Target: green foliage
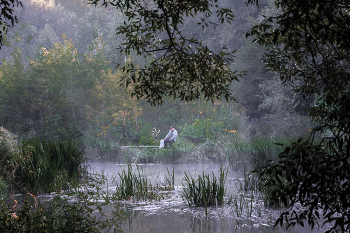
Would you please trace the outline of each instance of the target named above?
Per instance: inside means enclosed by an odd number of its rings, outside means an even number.
[[[210,17],[215,17],[213,9],[216,9],[217,18],[221,23],[234,20],[231,9],[221,8],[209,1],[192,1],[173,3],[174,2],[157,1],[150,3],[139,1],[129,1],[125,2],[100,0],[90,0],[91,3],[96,5],[101,1],[103,6],[111,5],[125,14],[126,19],[122,25],[117,28],[117,34],[126,36],[126,42],[120,45],[121,52],[125,52],[126,56],[133,51],[149,60],[149,63],[143,67],[139,68],[132,62],[122,66],[122,70],[127,74],[124,81],[126,85],[131,87],[131,94],[139,98],[144,98],[153,105],[162,103],[165,96],[177,98],[188,101],[201,98],[203,93],[205,99],[210,100],[221,98],[232,99],[229,88],[230,83],[242,75],[231,71],[228,65],[232,60],[232,53],[226,52],[221,48],[218,53],[210,49],[200,41],[194,38],[187,37],[181,27],[186,19],[200,14],[202,28],[218,24],[211,21]]]
[[[20,153],[20,151],[17,144],[17,140],[15,136],[7,130],[2,127],[0,127],[0,181],[2,188],[1,190],[4,191],[3,189],[5,188],[6,184],[11,184],[13,181],[13,173],[17,167],[18,157]]]
[[[109,195],[100,187],[106,182],[106,178],[102,175],[97,174],[85,179],[85,183],[80,183],[78,187],[72,187],[71,191],[65,195],[57,195],[51,200],[49,205],[40,203],[34,195],[27,193],[26,198],[23,203],[13,206],[3,202],[0,203],[0,229],[4,232],[14,232],[12,233],[29,232],[43,233],[50,232],[75,232],[79,233],[88,232],[94,233],[103,232],[121,232],[120,226],[124,213],[118,204],[114,203]]]
[[[3,60],[0,70],[0,81],[1,87],[0,100],[0,124],[4,125],[12,131],[18,132],[20,136],[25,135],[34,134],[46,137],[67,138],[78,138],[82,136],[82,126],[89,119],[87,112],[88,104],[93,103],[91,93],[94,87],[94,82],[98,82],[102,75],[102,71],[109,67],[101,50],[97,55],[87,54],[79,55],[72,42],[63,35],[62,37],[63,43],[54,44],[54,48],[50,49],[42,47],[36,50],[37,54],[30,57],[26,60],[19,49],[11,53],[12,57]],[[102,46],[102,42],[97,39],[95,47]]]
[[[0,23],[0,49],[4,44],[4,40],[6,36],[7,31],[9,26],[14,26],[14,23],[18,23],[18,19],[16,15],[14,13],[14,8],[20,6],[22,6],[22,2],[18,0],[5,0],[1,1]]]
[[[8,191],[9,185],[4,181],[2,177],[0,177],[0,201],[4,200],[7,196],[8,195]]]
[[[224,197],[226,192],[225,183],[228,170],[221,167],[220,170],[220,177],[217,179],[213,173],[211,181],[209,175],[204,175],[204,171],[202,176],[198,175],[198,179],[193,178],[185,173],[185,177],[183,179],[186,184],[182,183],[183,189],[182,196],[187,202],[189,206],[193,206],[204,207],[215,205],[220,205],[224,204]]]
[[[129,163],[127,164],[128,168],[126,172],[123,168],[122,173],[118,173],[120,180],[118,184],[116,176],[113,181],[116,185],[116,191],[113,195],[114,198],[118,200],[128,200],[132,199],[137,200],[158,200],[164,198],[164,194],[158,192],[161,191],[174,189],[170,182],[169,187],[166,186],[162,187],[157,185],[155,186],[148,183],[147,177],[143,174],[143,170],[137,164],[136,167],[137,173],[133,173],[132,165]]]
[[[255,136],[293,136],[295,137],[306,136],[310,133],[307,131],[315,126],[311,118],[307,116],[309,107],[311,106],[310,100],[306,100],[293,91],[293,87],[298,85],[299,81],[294,81],[292,85],[284,85],[277,75],[271,79],[264,80],[259,86],[261,93],[259,96],[261,99],[261,104],[257,107],[267,113],[263,116],[262,116],[258,124],[251,130],[251,134]]]
[[[272,186],[276,187],[272,192],[272,196],[275,200],[280,199],[287,207],[289,203],[292,206],[299,202],[305,207],[296,211],[286,210],[281,214],[276,223],[282,224],[286,221],[291,225],[300,224],[301,226],[305,220],[314,228],[316,221],[322,217],[324,220],[323,224],[328,223],[334,224],[329,232],[337,231],[337,229],[343,232],[349,230],[349,201],[348,197],[349,187],[348,183],[349,177],[348,152],[350,147],[348,138],[339,139],[333,137],[316,144],[312,140],[302,141],[301,139],[286,148],[280,156],[281,160],[276,164],[272,164],[261,170],[260,177],[266,178],[266,187],[271,188]],[[333,188],[327,189],[328,185]],[[284,185],[287,180],[288,185]]]
[[[349,30],[350,26],[348,10],[350,2],[342,0],[325,1],[276,0],[275,4],[278,10],[274,15],[263,18],[260,23],[252,28],[250,35],[256,36],[255,41],[267,47],[264,61],[269,69],[276,72],[284,83],[289,84],[297,80],[299,84],[294,87],[295,91],[305,98],[316,98],[316,105],[311,107],[310,115],[318,124],[313,130],[308,140],[300,140],[285,148],[284,152],[280,154],[280,162],[266,165],[263,169],[261,175],[267,177],[266,187],[276,187],[272,193],[272,197],[279,198],[286,206],[290,203],[291,208],[282,213],[275,224],[286,222],[291,226],[298,224],[304,226],[305,220],[313,229],[320,219],[324,223],[330,223],[332,227],[327,232],[345,232],[350,229],[349,210],[349,176],[350,165],[348,161],[350,147],[349,142],[350,126],[349,128],[350,102],[349,87],[350,83],[349,60],[350,47]],[[321,140],[313,140],[317,137],[321,137]],[[288,185],[283,185],[286,178]]]
[[[48,192],[60,190],[68,187],[70,181],[78,179],[84,171],[83,164],[85,160],[84,151],[77,143],[71,140],[64,140],[44,139],[34,138],[28,139],[24,138],[21,142],[21,146],[22,152],[16,172],[16,181],[24,186],[23,188],[33,193],[42,192]]]
[[[153,127],[147,122],[143,124],[139,132],[138,131],[139,137],[138,144],[141,145],[152,145],[156,146],[159,145],[159,140],[160,138],[157,139],[152,136],[152,133]]]
[[[347,91],[345,87],[349,81],[348,62],[349,64],[348,55],[350,49],[348,36],[349,31],[348,10],[348,3],[342,0],[332,1],[307,2],[296,0],[279,0],[274,3],[279,11],[272,16],[264,17],[259,24],[253,27],[249,35],[255,36],[255,41],[267,47],[267,51],[264,58],[267,68],[278,73],[280,78],[283,83],[299,82],[294,88],[297,93],[301,94],[304,98],[311,97],[315,94],[332,102],[338,99]],[[320,112],[316,111],[311,112],[311,116],[316,117],[324,110],[320,108]]]
[[[158,141],[154,141],[156,140],[150,135],[141,135],[139,138],[139,145],[153,145],[155,146],[159,144],[159,142]]]
[[[175,176],[174,170],[174,166],[172,172],[173,173],[169,172],[168,166],[167,168],[166,166],[168,175],[166,177],[167,182],[170,187],[170,188],[174,189],[175,181],[174,174]]]
[[[259,98],[261,90],[260,91],[259,85],[263,82],[270,79],[273,74],[266,72],[264,63],[261,61],[263,55],[265,51],[264,47],[256,43],[251,43],[251,40],[243,40],[244,45],[236,51],[236,57],[235,62],[236,63],[232,64],[233,69],[236,69],[240,71],[245,71],[246,75],[240,81],[231,87],[237,102],[238,103],[246,108],[247,114],[250,118],[250,119],[259,118],[264,115],[265,111],[263,111],[258,107],[263,99]],[[246,8],[241,10],[245,12]],[[248,28],[244,31],[247,31],[251,28]],[[241,14],[237,12],[238,15]]]
[[[249,141],[247,140],[233,141],[229,144],[226,145],[226,153],[228,161],[231,167],[237,170],[245,168],[252,163],[255,168],[263,166],[266,163],[271,160],[276,161],[280,153],[284,151],[283,144],[288,145],[296,141],[297,138],[289,137],[283,137],[277,138],[255,138]]]
[[[188,137],[188,138],[197,140],[201,142],[205,141],[207,139],[215,139],[218,135],[219,133],[223,132],[224,126],[222,122],[215,122],[214,119],[209,118],[205,119],[199,119],[197,118],[194,122],[193,124],[185,124],[181,129],[181,136],[184,137]]]
[[[253,194],[252,196],[249,203],[248,199],[247,201],[243,194],[241,194],[239,199],[237,199],[236,195],[233,199],[233,196],[230,197],[230,202],[233,202],[233,204],[235,207],[237,217],[240,217],[243,213],[245,208],[246,208],[249,216],[251,217],[252,212],[253,208]],[[250,203],[250,207],[249,205]]]

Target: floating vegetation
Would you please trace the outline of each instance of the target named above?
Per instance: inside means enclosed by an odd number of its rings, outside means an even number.
[[[133,173],[132,165],[129,163],[127,164],[128,168],[126,172],[123,168],[122,173],[118,173],[120,180],[118,184],[117,177],[113,177],[113,181],[112,182],[116,184],[116,191],[112,196],[117,200],[159,200],[169,196],[165,193],[160,193],[160,191],[170,191],[174,189],[173,183],[174,181],[174,173],[172,174],[168,172],[170,181],[169,185],[153,185],[148,183],[148,181],[143,172],[143,170],[140,166],[136,165],[136,173]],[[170,179],[172,176],[172,180]]]
[[[185,176],[183,179],[185,182],[185,184],[182,182],[183,190],[182,196],[187,202],[189,206],[204,207],[215,205],[220,205],[224,204],[224,196],[226,192],[225,185],[227,174],[228,170],[221,167],[220,170],[220,176],[218,180],[213,173],[211,181],[209,175],[204,175],[204,171],[202,176],[198,175],[198,179],[197,180],[191,176],[188,176],[185,172]]]

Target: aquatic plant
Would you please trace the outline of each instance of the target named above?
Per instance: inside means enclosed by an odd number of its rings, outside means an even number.
[[[277,160],[279,154],[283,152],[284,148],[281,144],[285,144],[288,145],[297,140],[297,138],[291,137],[284,137],[280,138],[256,138],[252,140],[248,141],[241,140],[239,141],[234,141],[226,146],[225,150],[229,164],[232,169],[238,170],[246,168],[247,170],[249,165],[256,167],[262,166],[269,160]]]
[[[232,202],[235,208],[235,212],[237,216],[238,217],[242,216],[245,211],[247,214],[247,216],[251,217],[253,210],[253,205],[254,195],[252,194],[250,198],[251,199],[247,199],[244,194],[240,194],[240,196],[239,198],[231,196],[229,202],[230,205]]]
[[[220,170],[220,175],[218,180],[213,173],[211,181],[209,175],[204,175],[204,171],[202,176],[198,174],[198,179],[193,178],[185,173],[185,177],[183,179],[185,183],[182,183],[183,189],[182,193],[182,197],[186,200],[189,206],[204,207],[215,205],[220,205],[224,204],[224,196],[226,192],[225,183],[227,175],[228,170],[221,167]]]
[[[19,153],[20,151],[18,147],[17,140],[16,136],[4,128],[0,126],[0,183],[3,188],[8,184],[12,184],[13,175],[13,171],[15,170]]]
[[[174,189],[174,188],[175,183],[174,166],[171,174],[171,171],[170,173],[168,167],[166,167],[168,175],[166,177],[167,182],[170,187],[170,188]]]
[[[259,168],[249,172],[247,170],[244,166],[243,173],[243,177],[237,178],[236,179],[235,185],[238,191],[243,195],[257,195],[256,197],[263,200],[265,207],[278,208],[282,207],[282,203],[281,199],[277,199],[273,197],[273,193],[277,187],[272,185],[270,186],[266,186],[266,181],[268,177],[266,176],[260,176],[260,172],[263,172],[263,170]],[[288,185],[283,175],[279,175],[279,179],[284,180],[286,185]]]
[[[163,199],[166,195],[163,193],[159,193],[159,191],[171,190],[174,188],[170,186],[165,186],[153,185],[149,183],[143,172],[143,169],[138,165],[136,165],[136,173],[133,172],[132,164],[128,163],[127,166],[128,167],[127,171],[123,169],[121,173],[118,173],[120,182],[117,181],[117,177],[112,177],[112,183],[116,183],[116,191],[113,195],[113,198],[117,200],[158,200]]]
[[[15,173],[15,180],[23,189],[19,191],[27,190],[32,193],[43,192],[48,192],[60,190],[66,187],[71,179],[76,179],[81,176],[84,171],[83,164],[85,160],[84,151],[75,141],[69,140],[63,140],[45,139],[33,138],[29,139],[25,138],[20,143],[22,152],[18,161],[18,166]]]
[[[86,146],[86,150],[85,150],[89,157],[94,157],[97,155],[102,159],[110,161],[117,161],[122,152],[119,141],[112,140],[108,137],[104,137],[98,136],[102,134],[101,133],[96,135],[91,136],[87,136],[86,138],[83,142]]]
[[[105,175],[94,174],[84,180],[84,182],[75,187],[66,195],[57,195],[48,203],[41,204],[37,197],[28,192],[23,203],[20,203],[15,200],[14,205],[6,203],[3,200],[0,204],[0,229],[4,232],[33,232],[37,233],[56,232],[70,232],[81,233],[89,232],[93,233],[104,232],[121,232],[120,226],[124,216],[124,212],[120,205],[115,203],[101,187],[106,181]]]

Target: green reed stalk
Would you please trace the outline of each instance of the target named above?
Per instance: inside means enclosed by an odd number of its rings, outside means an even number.
[[[144,199],[143,200],[149,199],[154,200],[159,200],[165,196],[157,191],[164,190],[169,190],[165,187],[160,187],[149,184],[147,179],[144,175],[142,167],[136,166],[136,172],[134,175],[132,167],[130,163],[127,164],[128,168],[126,172],[123,168],[122,173],[118,173],[120,180],[119,184],[114,177],[112,182],[116,184],[116,193],[113,195],[114,199],[123,200],[129,200],[132,198],[136,200]]]
[[[173,173],[170,173],[168,167],[166,166],[167,171],[168,175],[166,177],[167,182],[172,190],[173,188],[174,190],[174,166],[172,172]]]
[[[81,174],[84,171],[83,164],[85,160],[84,151],[76,142],[69,140],[64,140],[44,139],[34,138],[28,139],[24,138],[21,142],[22,153],[21,154],[18,167],[15,174],[16,182],[23,184],[30,192],[35,193],[40,191],[47,192],[59,190],[63,188],[72,179],[77,179]]]
[[[226,192],[225,186],[225,182],[227,175],[228,170],[221,167],[220,172],[219,182],[214,174],[212,174],[212,179],[211,181],[209,175],[204,175],[204,171],[202,176],[198,175],[198,179],[196,180],[190,176],[185,173],[183,180],[186,184],[182,183],[183,188],[182,197],[188,202],[189,206],[198,206],[202,207],[211,206],[216,204],[221,206],[224,202],[224,196]]]

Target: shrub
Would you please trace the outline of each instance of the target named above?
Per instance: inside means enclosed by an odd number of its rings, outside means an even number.
[[[215,139],[218,135],[219,133],[223,131],[224,127],[222,122],[215,122],[213,118],[199,119],[197,118],[194,122],[193,124],[186,124],[182,127],[181,136],[186,137],[187,137],[195,142],[203,142],[207,140],[208,139]]]

